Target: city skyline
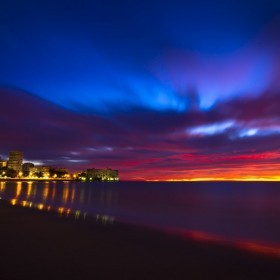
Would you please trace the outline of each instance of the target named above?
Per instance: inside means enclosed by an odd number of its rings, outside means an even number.
[[[253,179],[280,180],[280,109],[280,54],[280,4],[276,1],[140,1],[85,1],[81,4],[74,1],[24,1],[14,0],[0,4],[1,37],[3,42],[0,46],[0,157],[5,158],[10,150],[23,150],[27,161],[51,165],[65,166],[72,172],[80,171],[86,167],[95,166],[120,170],[122,180],[207,180]]]
[[[62,167],[46,165],[39,165],[32,162],[23,160],[23,151],[9,151],[9,157],[5,160],[0,157],[0,180],[32,180],[48,180],[69,180],[92,181],[119,181],[119,170],[113,170],[110,168],[103,169],[90,167],[89,166],[85,169],[75,173],[70,174],[66,168]]]

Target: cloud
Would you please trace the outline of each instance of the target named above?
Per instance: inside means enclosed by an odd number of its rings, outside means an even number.
[[[253,175],[259,171],[267,176],[276,174],[280,163],[280,156],[279,143],[280,139],[279,122],[280,117],[278,107],[280,95],[272,92],[266,92],[261,95],[242,98],[236,98],[218,103],[208,111],[190,110],[179,113],[175,111],[160,111],[137,107],[130,110],[116,110],[109,115],[99,114],[93,112],[79,113],[67,110],[45,100],[23,91],[11,89],[0,89],[0,107],[1,113],[0,128],[2,132],[0,142],[2,149],[1,154],[6,155],[10,149],[18,149],[23,150],[26,157],[31,160],[41,160],[47,164],[52,164],[69,167],[73,170],[80,170],[90,167],[109,167],[121,169],[122,178],[128,179],[143,178],[156,179],[206,177],[212,172],[212,176],[236,176],[236,174]]]

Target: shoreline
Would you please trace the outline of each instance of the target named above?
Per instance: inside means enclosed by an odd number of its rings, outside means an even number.
[[[8,182],[13,181],[18,182],[16,181],[30,182],[34,182],[49,181],[49,182],[52,181],[77,181],[73,179],[44,179],[45,178],[39,179],[23,178],[0,178],[0,182],[6,182],[6,181]]]
[[[1,279],[21,279],[25,275],[32,279],[52,279],[56,278],[69,279],[166,279],[272,279],[278,279],[280,275],[279,259],[243,251],[229,246],[185,239],[151,229],[119,223],[109,224],[96,223],[92,218],[84,220],[61,216],[54,212],[46,212],[33,209],[10,205],[7,201],[0,200],[0,220],[1,228],[0,232],[2,257],[0,264],[1,272]]]
[[[97,181],[85,181],[74,179],[64,178],[58,179],[60,178],[49,179],[51,178],[46,179],[46,178],[35,179],[31,178],[0,178],[0,182],[19,182],[17,181],[24,182],[50,182],[54,181],[59,182],[63,181],[68,182],[83,182],[87,183],[102,182],[116,183],[121,181],[107,181],[105,180],[101,181],[95,180]]]

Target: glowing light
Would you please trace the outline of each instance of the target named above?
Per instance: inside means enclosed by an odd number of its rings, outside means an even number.
[[[44,205],[42,204],[38,204],[37,208],[40,210],[43,210],[44,209]]]
[[[63,214],[64,210],[64,208],[63,207],[59,207],[58,210],[58,212],[61,216]]]
[[[11,202],[11,203],[13,206],[16,205],[17,201],[16,199],[12,199]]]

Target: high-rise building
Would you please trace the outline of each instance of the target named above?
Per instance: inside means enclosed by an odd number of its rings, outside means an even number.
[[[18,175],[22,168],[23,157],[23,153],[19,151],[11,151],[9,154],[9,158],[7,162],[7,166],[9,170],[10,169],[15,170]]]

